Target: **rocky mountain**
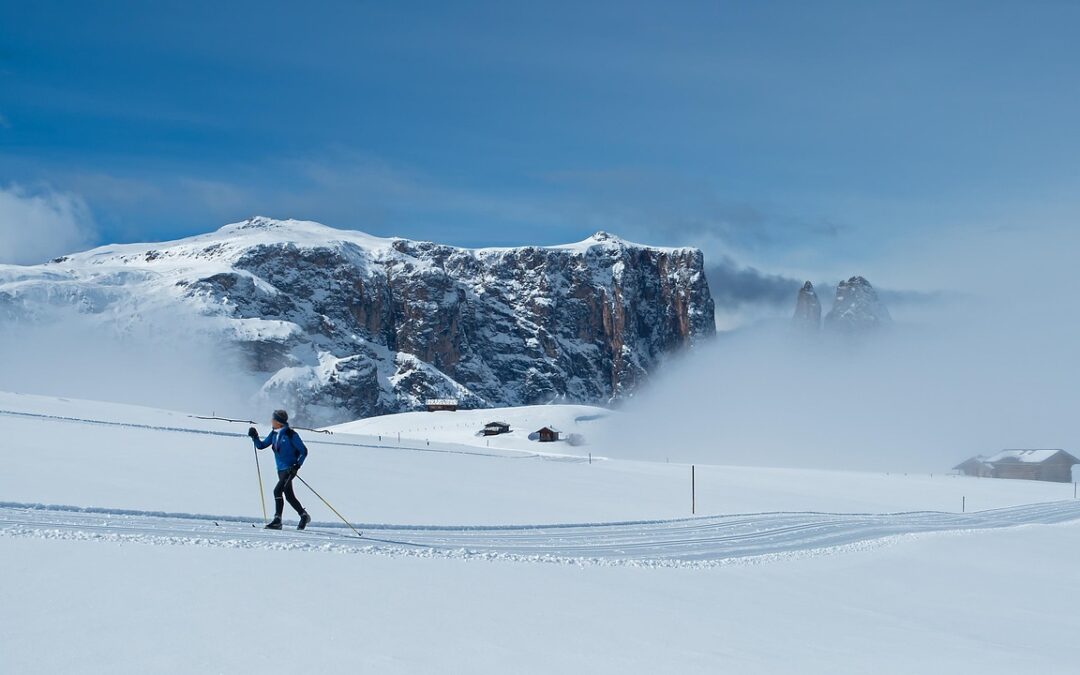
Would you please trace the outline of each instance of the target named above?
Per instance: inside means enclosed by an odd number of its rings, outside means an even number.
[[[240,348],[251,370],[263,380],[262,395],[293,407],[309,421],[325,423],[415,409],[427,398],[452,397],[471,407],[518,405],[555,400],[600,403],[630,395],[666,355],[714,334],[714,309],[699,249],[644,247],[601,232],[580,243],[565,246],[468,249],[333,229],[316,223],[258,218],[226,226],[213,233],[167,243],[109,246],[30,267],[0,266],[0,317],[22,321],[42,320],[52,308],[69,307],[119,327],[132,322],[148,322],[164,331],[177,319],[194,321],[217,340]]]
[[[890,324],[892,320],[888,310],[873,287],[864,277],[854,276],[837,284],[835,299],[832,306],[824,320],[824,326],[827,330],[850,335],[866,333]],[[815,333],[822,329],[822,308],[815,289],[811,281],[806,281],[798,293],[792,323],[795,329],[801,332]]]
[[[832,307],[826,316],[824,324],[826,328],[845,333],[858,333],[877,329],[892,322],[890,314],[874,288],[866,279],[860,276],[854,276],[845,281],[841,281],[837,287],[835,300]]]
[[[806,281],[798,293],[795,311],[793,318],[793,324],[797,330],[813,332],[820,330],[822,310],[821,305],[813,285],[810,281]]]

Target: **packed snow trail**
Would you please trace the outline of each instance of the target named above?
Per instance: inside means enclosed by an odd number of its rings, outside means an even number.
[[[701,517],[688,519],[563,525],[446,527],[357,524],[365,536],[357,539],[343,523],[314,522],[306,531],[263,531],[260,519],[0,502],[0,535],[131,541],[150,543],[217,545],[242,548],[311,549],[371,553],[652,566],[713,564],[743,558],[778,558],[811,555],[838,548],[854,548],[894,536],[934,532],[986,530],[1033,524],[1056,524],[1080,519],[1080,501],[1057,501],[970,513],[918,512],[881,514],[788,513],[784,512]]]

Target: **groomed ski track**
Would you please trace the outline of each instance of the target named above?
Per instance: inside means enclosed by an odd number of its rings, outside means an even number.
[[[342,523],[316,522],[300,533],[287,524],[284,531],[264,531],[260,520],[248,518],[0,502],[0,535],[160,544],[422,556],[654,567],[709,566],[733,562],[805,557],[874,546],[895,537],[918,534],[986,530],[1037,524],[1052,524],[1080,520],[1080,500],[1033,504],[964,514],[929,512],[874,514],[803,513],[785,512],[713,516],[674,520],[523,526],[409,526],[355,524],[365,535],[360,540]]]

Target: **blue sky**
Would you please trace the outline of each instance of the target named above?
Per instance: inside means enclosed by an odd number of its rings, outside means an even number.
[[[464,245],[552,243],[581,239],[599,228],[655,244],[700,244],[709,253],[772,272],[805,276],[866,272],[897,250],[949,231],[1016,227],[1075,216],[1076,178],[1080,176],[1079,5],[1065,2],[793,3],[428,3],[120,2],[7,2],[0,4],[0,183],[11,209],[0,198],[0,229],[20,227],[18,204],[57,209],[76,225],[80,244],[172,238],[210,230],[253,214],[311,219],[342,227]]]

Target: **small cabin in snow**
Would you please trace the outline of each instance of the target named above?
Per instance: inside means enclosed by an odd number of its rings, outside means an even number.
[[[997,478],[1035,480],[1055,482],[1072,482],[1072,466],[1080,463],[1079,459],[1061,449],[1007,449],[989,457],[976,457],[966,461],[954,468],[968,475],[985,476]]]
[[[497,422],[491,422],[485,425],[482,431],[482,435],[487,436],[491,436],[509,433],[511,429],[508,423],[496,421]]]
[[[458,399],[427,399],[425,402],[425,407],[428,412],[443,411],[458,411]]]
[[[549,427],[544,427],[536,432],[539,442],[554,442],[560,440],[560,436],[561,432],[556,429]]]
[[[1014,449],[1004,450],[990,457],[986,461],[994,467],[994,477],[1003,478],[1037,480],[1057,482],[1072,482],[1072,465],[1079,464],[1080,460],[1061,449]]]
[[[993,477],[993,466],[986,462],[986,458],[981,455],[968,459],[952,468],[964,475],[978,477]]]

